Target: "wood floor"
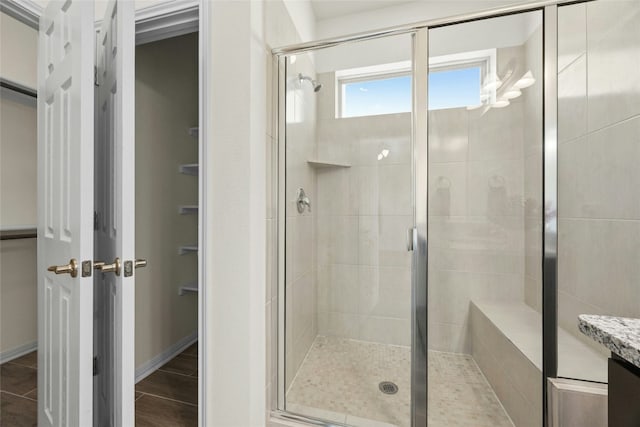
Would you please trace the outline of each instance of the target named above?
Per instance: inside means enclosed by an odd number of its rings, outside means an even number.
[[[197,426],[198,414],[198,373],[197,342],[136,385],[136,427],[186,427]],[[37,353],[33,352],[0,365],[0,427],[37,427]]]
[[[136,385],[136,427],[183,427],[198,426],[198,352],[197,342]]]
[[[32,352],[6,363],[0,365],[0,426],[33,427],[37,426],[37,352]]]

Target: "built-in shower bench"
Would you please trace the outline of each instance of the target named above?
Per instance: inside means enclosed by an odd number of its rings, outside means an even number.
[[[470,309],[470,323],[472,342],[472,355],[487,378],[511,418],[518,427],[532,426],[539,427],[542,423],[540,410],[542,402],[542,318],[540,313],[523,303],[515,302],[494,302],[472,301]],[[560,373],[563,377],[583,379],[607,383],[607,355],[595,349],[563,329],[558,329],[558,349]]]

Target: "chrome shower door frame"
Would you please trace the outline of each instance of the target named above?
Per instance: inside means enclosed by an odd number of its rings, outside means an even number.
[[[327,426],[340,425],[289,413],[285,409],[285,294],[285,170],[286,136],[285,131],[286,103],[286,60],[288,56],[344,44],[402,34],[413,34],[412,86],[412,195],[414,214],[412,273],[412,326],[411,409],[412,427],[427,426],[427,362],[428,336],[427,312],[428,266],[427,262],[428,222],[428,38],[430,29],[498,17],[536,11],[543,12],[543,59],[544,63],[543,102],[543,199],[546,207],[541,219],[544,225],[542,257],[543,297],[543,368],[541,378],[543,382],[543,424],[547,427],[547,379],[557,377],[557,112],[557,9],[559,5],[576,3],[576,0],[545,0],[446,18],[442,18],[385,29],[273,49],[273,124],[277,146],[274,167],[277,230],[273,249],[277,255],[277,307],[272,307],[272,317],[278,319],[278,324],[272,335],[277,353],[277,395],[271,399],[271,421],[297,421],[308,425]]]

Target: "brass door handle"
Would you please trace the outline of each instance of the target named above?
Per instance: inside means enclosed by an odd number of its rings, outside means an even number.
[[[148,266],[147,265],[147,260],[145,259],[135,259],[134,264],[134,268],[139,268]]]
[[[67,265],[57,266],[50,266],[47,270],[56,274],[70,274],[73,278],[77,277],[78,271],[78,265],[76,259],[72,258]]]
[[[102,268],[105,264],[105,262],[99,261],[94,261],[93,264],[93,268],[97,270],[103,269]]]
[[[95,268],[99,268],[102,273],[113,272],[118,276],[120,275],[121,269],[121,262],[119,258],[115,258],[114,262],[110,264],[106,264],[101,262],[97,263]]]

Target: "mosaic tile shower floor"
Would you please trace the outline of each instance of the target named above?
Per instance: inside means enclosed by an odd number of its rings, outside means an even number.
[[[287,410],[300,414],[355,426],[369,427],[410,426],[410,351],[408,347],[393,346],[331,337],[317,337],[299,370],[287,393]],[[429,408],[428,419],[430,427],[513,427],[512,423],[473,359],[470,355],[435,352],[429,351]],[[378,387],[380,381],[393,381],[398,387],[398,393],[391,395],[383,394]]]

